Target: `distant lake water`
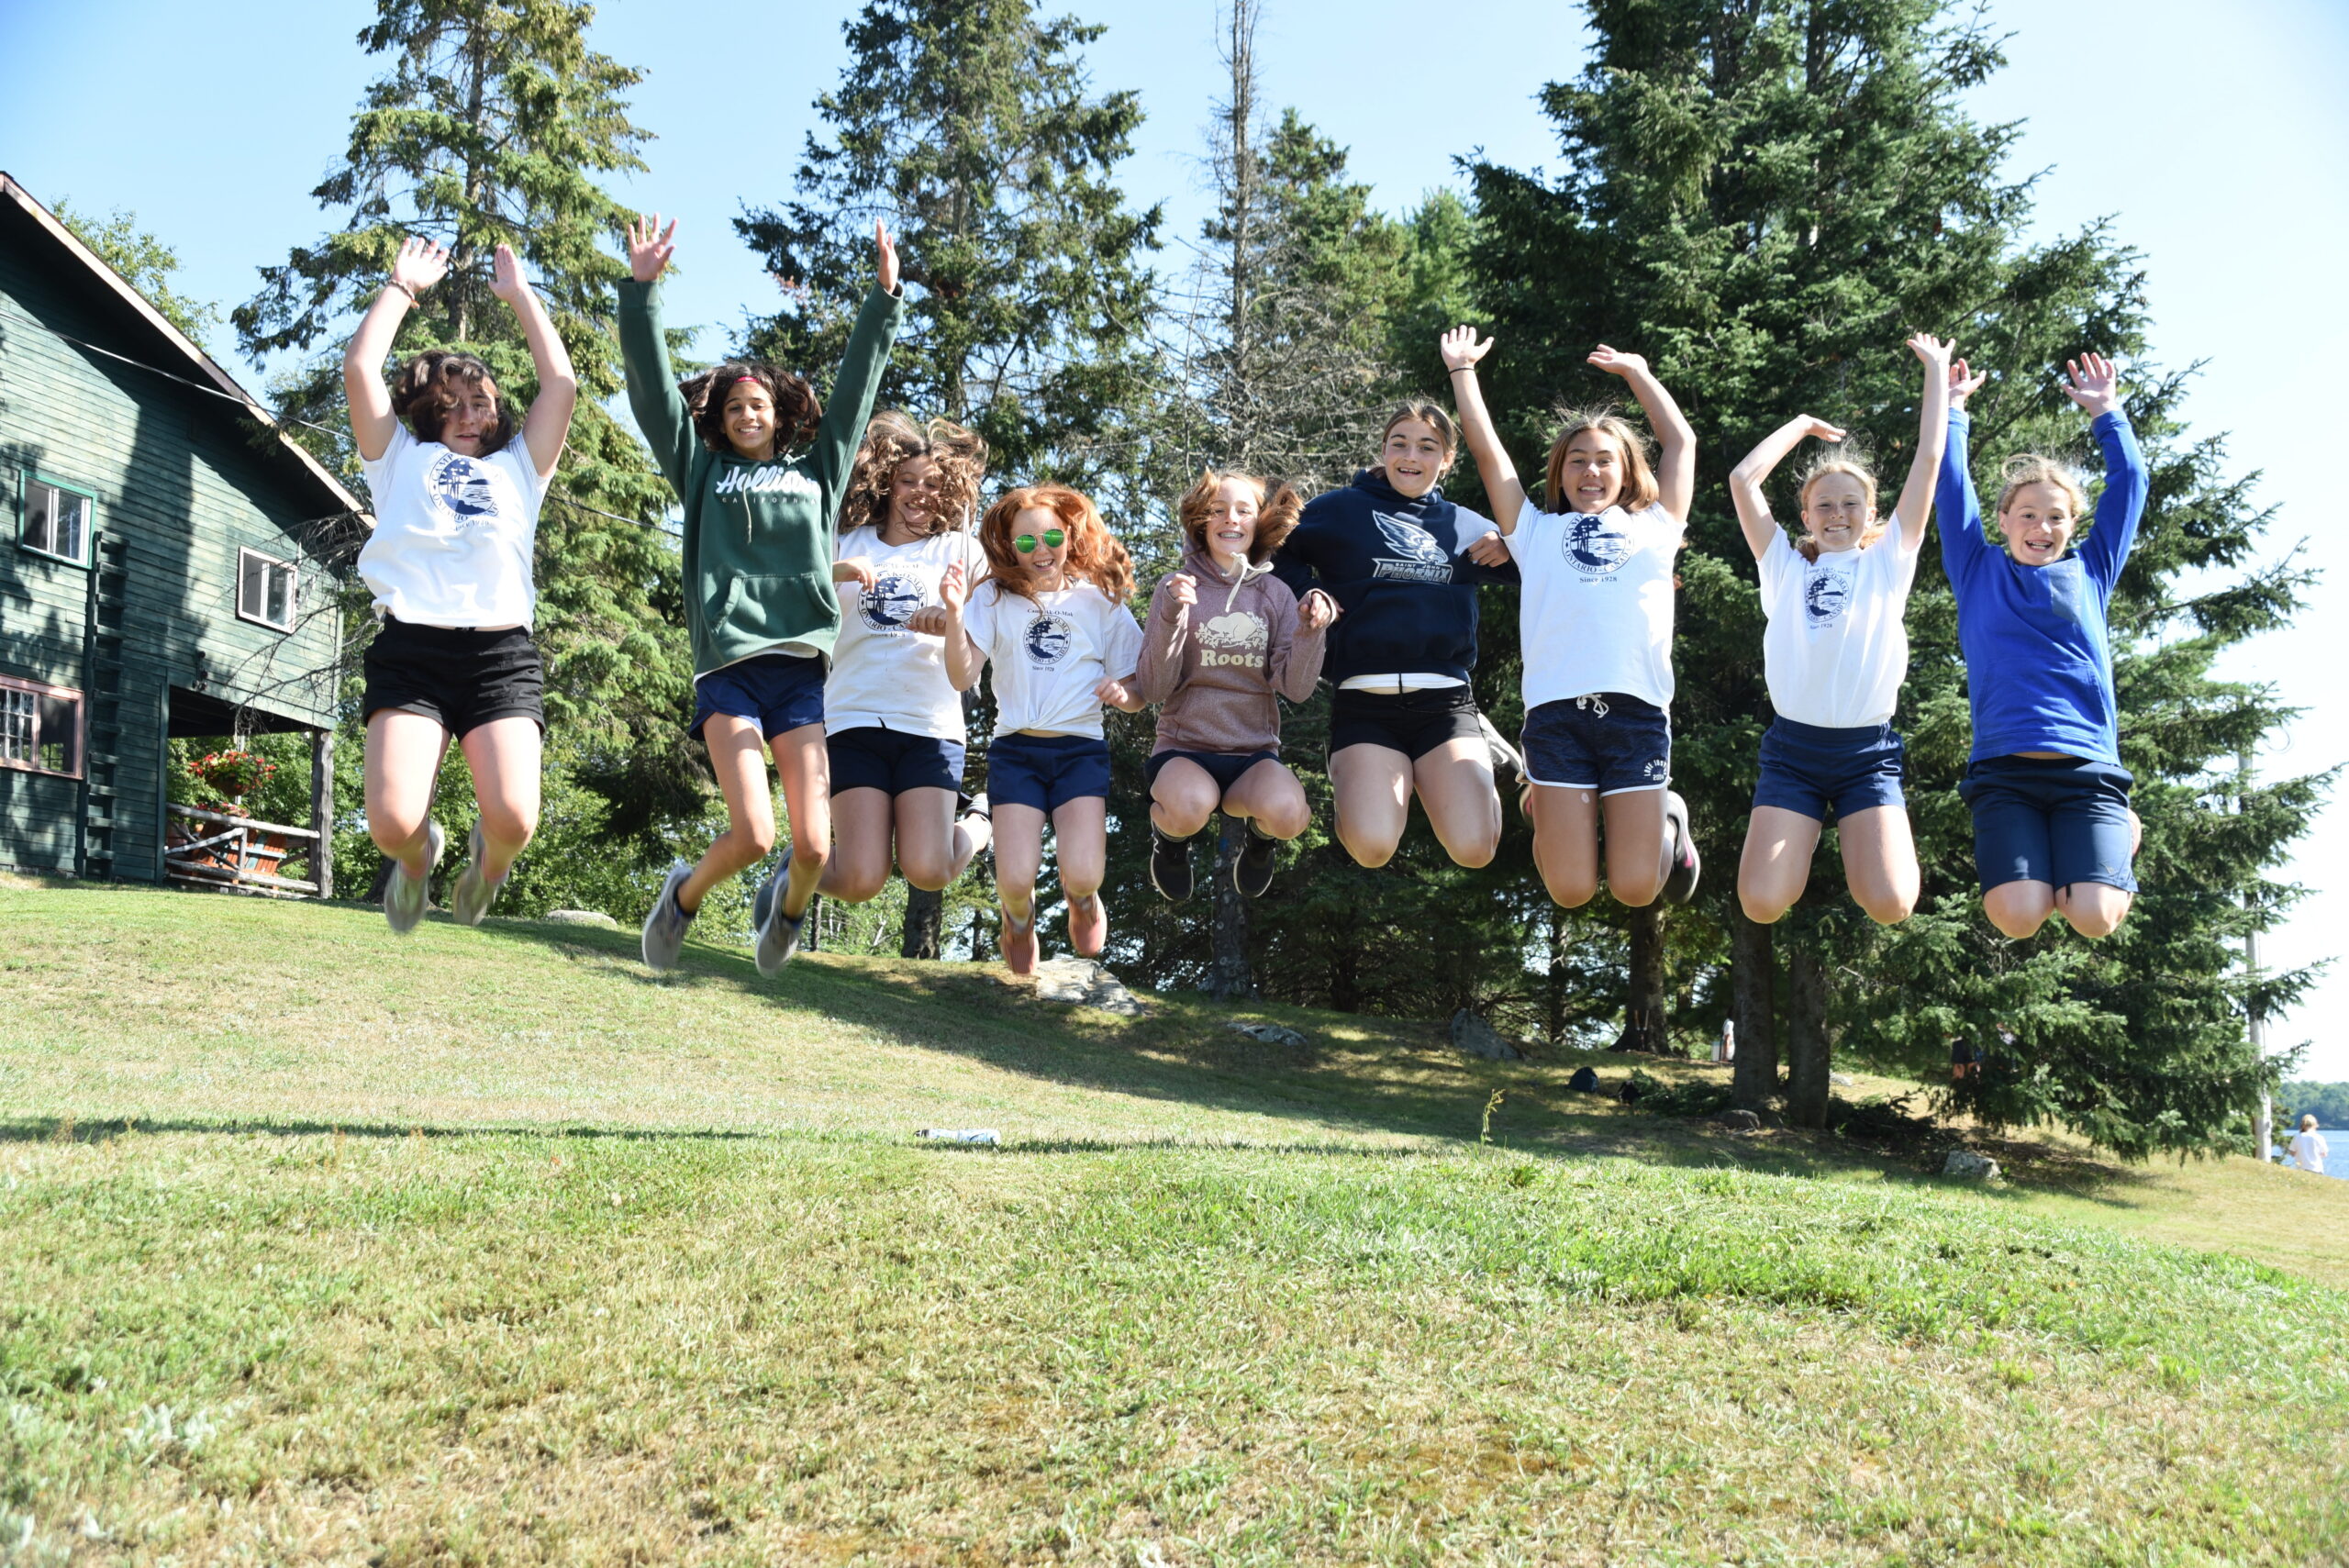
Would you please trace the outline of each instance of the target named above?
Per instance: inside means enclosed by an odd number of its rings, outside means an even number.
[[[2339,1179],[2349,1180],[2349,1129],[2323,1128],[2318,1130],[2328,1145],[2324,1174]],[[2282,1152],[2279,1162],[2289,1165],[2288,1149],[2293,1129],[2279,1129],[2278,1145]]]

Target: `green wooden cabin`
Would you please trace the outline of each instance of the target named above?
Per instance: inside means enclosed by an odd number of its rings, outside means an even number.
[[[217,854],[166,856],[166,840],[220,828],[166,801],[167,739],[306,731],[313,737],[312,832],[329,831],[340,619],[326,542],[364,524],[362,505],[284,432],[263,407],[16,183],[0,173],[0,863],[25,871],[149,882],[222,883]],[[317,882],[228,877],[267,892],[330,893],[330,855],[318,855]]]

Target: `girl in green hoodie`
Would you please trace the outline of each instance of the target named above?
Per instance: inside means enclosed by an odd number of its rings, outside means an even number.
[[[674,251],[674,221],[662,229],[657,214],[629,228],[631,280],[618,284],[620,337],[631,407],[654,456],[683,505],[682,566],[697,696],[692,733],[704,740],[729,815],[729,828],[696,863],[673,866],[643,929],[642,956],[656,970],[675,965],[686,929],[711,887],[764,859],[776,839],[765,751],[770,748],[784,790],[792,837],[754,905],[759,969],[772,974],[797,950],[800,926],[830,851],[829,785],[823,718],[823,679],[841,622],[835,579],[864,581],[857,562],[832,562],[832,532],[901,315],[896,256],[886,228],[876,223],[877,285],[861,308],[827,407],[804,378],[758,361],[729,361],[681,387],[673,373],[659,313],[658,282]]]

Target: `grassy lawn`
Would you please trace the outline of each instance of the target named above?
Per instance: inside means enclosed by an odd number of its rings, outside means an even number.
[[[16,883],[0,898],[0,1562],[707,1562],[2334,1563],[2349,1551],[2349,1187],[2230,1162],[2119,1173],[2055,1142],[2002,1151],[2020,1178],[1998,1193],[1952,1190],[1894,1160],[1788,1133],[1741,1139],[1564,1092],[1578,1059],[1468,1064],[1430,1028],[1255,1008],[1311,1036],[1303,1052],[1260,1046],[1223,1029],[1228,1010],[1166,998],[1138,1021],[1043,1005],[985,969],[811,958],[764,982],[740,955],[696,949],[675,978],[645,975],[628,934],[501,922],[394,940],[370,911]],[[915,1145],[922,1125],[1000,1127],[999,1150]],[[1475,1141],[1494,1089],[1493,1147]]]

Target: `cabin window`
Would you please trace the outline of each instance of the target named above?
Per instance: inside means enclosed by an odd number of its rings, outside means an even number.
[[[87,494],[28,473],[25,478],[20,542],[26,549],[79,564],[86,564],[94,499]]]
[[[0,766],[77,777],[82,774],[83,697],[79,692],[0,676]]]
[[[239,549],[239,617],[281,630],[290,630],[294,625],[297,571],[292,562],[278,561],[250,549]]]

